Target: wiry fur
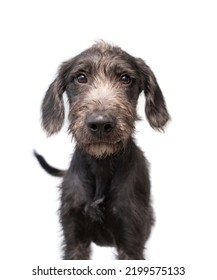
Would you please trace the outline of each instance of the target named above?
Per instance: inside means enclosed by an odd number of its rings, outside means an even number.
[[[49,87],[42,104],[42,125],[49,136],[56,133],[61,129],[64,119],[63,93],[66,92],[69,102],[69,131],[76,141],[76,148],[69,169],[64,173],[51,168],[40,158],[44,168],[51,174],[53,169],[56,175],[65,174],[61,189],[61,199],[60,218],[64,235],[64,259],[90,259],[90,245],[92,241],[100,245],[116,246],[119,259],[144,259],[143,252],[146,240],[148,239],[153,221],[152,209],[150,203],[150,184],[148,166],[147,162],[141,150],[134,144],[133,135],[135,122],[137,118],[136,109],[137,102],[140,92],[144,91],[146,98],[145,112],[150,125],[155,129],[162,131],[169,118],[163,95],[152,71],[143,60],[132,56],[115,46],[100,42],[70,60],[63,63],[60,68],[56,79]],[[95,125],[90,127],[91,119],[97,120],[105,120],[109,123],[101,124],[103,129]],[[79,74],[85,75],[85,80],[79,81]]]

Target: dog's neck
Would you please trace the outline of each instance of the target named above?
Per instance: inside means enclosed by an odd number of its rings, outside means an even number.
[[[132,148],[135,144],[133,138],[129,138],[124,148],[123,148],[114,154],[99,158],[93,156],[89,154],[84,151],[81,151],[79,147],[76,148],[82,153],[85,161],[86,161],[88,166],[90,170],[89,171],[95,182],[95,192],[93,200],[101,199],[102,197],[106,196],[110,189],[111,182],[114,178],[117,170],[121,171],[120,170],[125,168],[125,162],[128,163],[131,161],[132,153]]]

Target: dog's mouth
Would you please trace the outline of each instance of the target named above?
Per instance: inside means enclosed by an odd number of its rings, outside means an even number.
[[[100,141],[92,141],[88,143],[82,144],[81,148],[86,152],[92,156],[96,157],[97,158],[101,158],[116,154],[117,154],[125,148],[126,144],[126,140],[108,141],[102,141],[98,140]]]
[[[95,139],[92,141],[90,141],[85,144],[90,145],[114,145],[118,144],[117,145],[124,141],[124,139],[109,140],[103,139]]]

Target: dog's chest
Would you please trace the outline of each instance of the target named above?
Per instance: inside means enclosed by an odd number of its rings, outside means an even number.
[[[91,164],[90,169],[93,185],[92,183],[93,188],[92,193],[92,199],[94,200],[101,199],[107,197],[111,194],[112,190],[112,183],[116,175],[115,169],[115,165],[112,159],[105,159],[103,160],[96,160]]]
[[[115,207],[113,204],[115,192],[115,188],[113,182],[116,176],[115,163],[110,159],[106,159],[102,160],[93,160],[89,166],[89,171],[88,169],[89,175],[87,175],[91,178],[90,183],[91,192],[89,193],[90,197],[89,196],[89,201],[85,207],[85,212],[91,219],[93,221],[99,222],[100,224],[104,223],[106,216],[112,215],[116,212]]]

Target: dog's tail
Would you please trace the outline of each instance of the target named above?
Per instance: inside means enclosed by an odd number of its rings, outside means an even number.
[[[64,176],[66,171],[64,170],[60,170],[53,167],[48,164],[44,158],[44,157],[39,154],[34,150],[34,155],[37,159],[39,163],[44,170],[51,175],[59,177],[63,177]]]

